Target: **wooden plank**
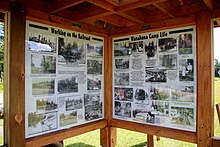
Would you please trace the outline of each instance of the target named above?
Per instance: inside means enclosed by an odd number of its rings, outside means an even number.
[[[147,146],[150,147],[157,147],[156,141],[157,143],[157,137],[152,135],[147,135]]]
[[[105,30],[91,25],[88,25],[84,23],[79,23],[75,21],[61,17],[53,15],[48,15],[48,14],[37,10],[31,9],[27,9],[27,13],[26,13],[28,21],[29,20],[36,21],[40,23],[44,23],[46,24],[55,26],[63,28],[68,29],[75,31],[79,31],[81,32],[88,33],[101,36],[106,36],[108,33],[109,32]],[[73,23],[81,24],[81,28],[79,28],[73,27]]]
[[[220,145],[220,138],[218,137],[212,137],[212,143],[213,147],[219,147]]]
[[[143,7],[153,4],[155,4],[161,2],[168,1],[166,0],[140,0],[142,1],[138,1],[138,2],[125,5],[117,7],[117,10],[115,11],[121,11],[119,12],[131,10],[136,8]]]
[[[51,13],[55,13],[57,12],[73,6],[81,3],[85,1],[86,0],[54,0],[51,5],[50,12]]]
[[[191,16],[189,17],[183,17],[171,19],[166,20],[162,21],[151,22],[146,24],[144,24],[141,26],[139,25],[129,27],[125,28],[115,29],[110,31],[110,36],[113,37],[123,36],[125,35],[136,34],[143,33],[151,31],[156,31],[166,29],[177,27],[182,27],[192,25],[196,24],[195,23],[195,16]],[[147,26],[151,27],[150,28],[149,30],[142,30],[142,26]]]
[[[213,10],[214,6],[214,4],[213,0],[203,0],[204,4],[205,3],[209,10]]]
[[[103,0],[86,0],[89,2],[104,9],[110,11],[115,11],[116,7],[116,6],[109,3]]]
[[[214,104],[213,95],[213,84],[214,78],[213,80],[214,74],[213,66],[212,64],[214,63],[213,59],[212,36],[213,27],[211,21],[211,15],[208,11],[204,11],[199,13],[198,13],[196,21],[197,29],[197,63],[197,117],[197,141],[198,147],[208,146],[212,146],[212,137],[214,134],[213,127],[214,115],[213,117],[214,111],[214,107],[213,109]]]
[[[166,2],[163,2],[154,4],[153,5],[169,16],[172,18],[174,18],[176,14],[177,10],[176,12],[175,6],[174,8],[170,3]]]
[[[125,12],[114,12],[117,14],[130,20],[137,23],[138,24],[142,24],[145,22],[137,17],[130,15]]]
[[[212,13],[212,18],[220,18],[220,9],[216,10],[213,10]]]
[[[107,128],[100,129],[100,143],[102,147],[114,147],[116,146],[116,142],[117,138],[116,140],[117,136],[116,138],[117,133],[117,129],[113,127],[105,127]]]
[[[89,17],[85,17],[78,20],[76,20],[80,22],[85,21],[89,21],[103,17],[108,16],[113,14],[115,13],[110,11],[108,12],[100,13]]]
[[[8,132],[7,136],[6,136],[8,140],[7,141],[8,146],[13,147],[24,147],[25,145],[25,90],[25,77],[24,79],[25,71],[25,29],[26,25],[25,16],[23,5],[15,2],[13,2],[10,9],[11,13],[10,20],[10,44],[8,60],[9,64],[8,69],[9,67],[9,85],[8,106],[6,106],[8,110],[7,111],[9,112],[7,121],[9,129],[7,132]]]
[[[162,127],[156,126],[156,127],[151,125],[143,124],[132,122],[120,120],[113,119],[109,121],[109,125],[112,127],[120,128],[129,130],[138,132],[145,133],[149,135],[152,135],[164,137],[178,140],[183,141],[194,143],[196,143],[197,137],[196,138],[196,133],[194,132],[183,131],[169,128]]]
[[[9,1],[5,0],[0,0],[0,12],[8,12],[10,8]]]
[[[43,135],[29,139],[26,140],[26,147],[38,147],[50,144],[56,142],[58,142],[65,139],[75,136],[91,131],[98,129],[101,129],[106,127],[107,125],[107,121],[105,120],[101,120],[99,121],[98,121],[90,123],[83,125],[78,126],[63,130],[62,130],[55,132]]]

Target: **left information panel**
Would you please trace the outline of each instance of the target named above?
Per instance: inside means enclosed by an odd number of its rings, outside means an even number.
[[[26,31],[25,80],[25,128],[26,138],[28,138],[68,128],[79,125],[98,120],[103,119],[104,109],[104,82],[104,50],[103,46],[105,38],[64,29],[33,22],[27,20],[26,27]]]

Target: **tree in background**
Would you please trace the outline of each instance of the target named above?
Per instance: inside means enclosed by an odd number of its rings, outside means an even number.
[[[2,79],[2,75],[1,74],[3,73],[4,65],[3,67],[4,55],[4,43],[3,45],[4,37],[4,27],[3,23],[0,23],[0,79]]]
[[[219,63],[218,59],[214,59],[215,73],[215,77],[220,77],[220,61]]]

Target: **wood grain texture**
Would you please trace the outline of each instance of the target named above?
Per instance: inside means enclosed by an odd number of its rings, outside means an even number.
[[[203,147],[212,146],[212,137],[214,134],[213,128],[214,116],[213,117],[214,112],[213,87],[214,76],[213,63],[213,58],[212,37],[213,25],[212,27],[211,15],[208,11],[204,11],[197,14],[196,24],[197,26],[197,80],[197,141],[198,147]]]
[[[24,8],[22,4],[14,2],[12,2],[10,8],[11,12],[10,21],[10,32],[9,57],[9,85],[8,106],[9,115],[8,124],[8,128],[6,129],[9,129],[8,134],[6,137],[8,137],[8,146],[13,147],[24,147],[25,145],[25,90],[25,82],[24,78],[25,72],[25,27],[26,25]]]
[[[100,129],[100,137],[101,135],[100,140],[100,142],[102,147],[115,147],[116,145],[117,135],[116,137],[117,133],[117,129],[113,127],[105,127],[107,128]]]
[[[157,141],[157,137],[153,135],[147,135],[147,146],[150,147],[157,147],[157,143],[156,143]]]

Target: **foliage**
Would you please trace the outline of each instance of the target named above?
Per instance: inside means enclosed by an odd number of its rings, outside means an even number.
[[[220,61],[219,63],[218,59],[214,59],[215,73],[215,77],[220,77]]]
[[[3,72],[3,67],[4,53],[4,44],[3,46],[4,34],[3,29],[4,27],[2,23],[0,23],[0,73]]]

